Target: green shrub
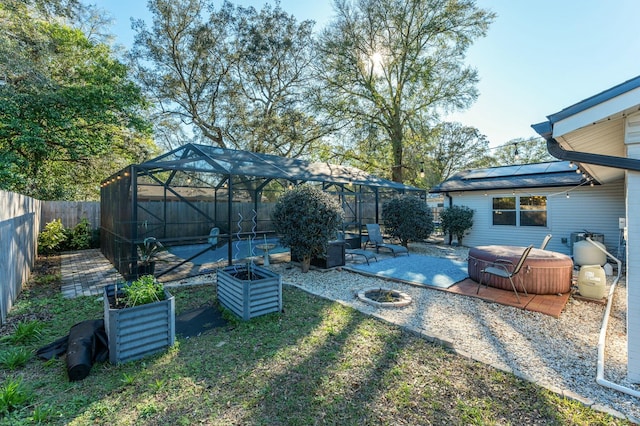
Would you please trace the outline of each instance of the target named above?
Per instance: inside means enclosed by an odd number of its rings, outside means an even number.
[[[46,224],[44,230],[38,235],[39,254],[49,254],[66,250],[83,250],[85,249],[99,247],[99,230],[92,229],[90,223],[87,218],[83,218],[77,225],[72,228],[65,228],[62,224],[60,219],[56,219]]]
[[[461,245],[464,236],[473,225],[473,219],[474,211],[466,206],[453,206],[443,210],[441,214],[441,221],[443,232],[450,234],[456,237],[457,241]]]
[[[92,235],[92,230],[89,221],[84,217],[76,226],[68,230],[67,235],[67,246],[71,249],[76,250],[80,250],[87,249],[91,247]]]
[[[65,233],[65,229],[60,219],[56,219],[45,225],[45,229],[38,235],[38,249],[41,254],[50,254],[61,250],[65,243],[67,238]]]
[[[284,193],[277,201],[272,214],[272,219],[277,233],[281,236],[280,241],[282,245],[290,248],[292,253],[298,256],[302,261],[302,269],[304,273],[308,271],[311,258],[326,253],[328,242],[336,237],[343,220],[343,212],[339,203],[327,193],[308,185],[301,185]]]
[[[406,247],[409,241],[418,241],[428,238],[433,231],[434,226],[433,221],[433,214],[425,201],[417,197],[408,195],[403,195],[393,198],[383,204],[382,213],[386,233],[392,236],[400,239],[402,245]]]

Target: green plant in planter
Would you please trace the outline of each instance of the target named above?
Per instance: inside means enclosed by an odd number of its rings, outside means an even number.
[[[143,242],[137,245],[138,258],[137,269],[139,275],[154,274],[155,261],[163,261],[158,256],[158,254],[167,250],[167,248],[158,240],[154,237],[148,237],[143,240]]]
[[[145,275],[127,284],[106,285],[103,290],[104,324],[108,339],[109,355],[109,360],[113,365],[139,359],[173,345],[175,341],[175,298],[151,275]]]
[[[144,239],[142,243],[138,244],[138,251],[139,263],[146,264],[158,260],[158,255],[159,253],[167,250],[167,248],[158,240],[154,237],[148,237]]]
[[[290,248],[292,253],[296,254],[302,259],[301,268],[303,272],[308,272],[312,257],[319,256],[326,252],[329,241],[335,238],[343,220],[343,212],[339,203],[328,194],[309,185],[301,185],[284,193],[278,200],[271,215],[277,233],[281,235],[280,240],[282,245]]]
[[[128,307],[136,306],[159,301],[164,299],[165,297],[163,284],[158,282],[153,275],[144,275],[130,284],[122,287],[123,297],[119,302],[123,303]]]

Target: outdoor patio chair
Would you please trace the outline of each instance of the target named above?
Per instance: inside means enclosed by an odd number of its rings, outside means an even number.
[[[378,253],[380,248],[386,249],[391,251],[394,257],[399,253],[409,255],[408,249],[404,246],[400,245],[385,243],[381,232],[379,224],[366,224],[367,229],[368,233],[368,239],[367,244],[372,244]]]
[[[208,242],[211,246],[216,246],[218,241],[218,237],[220,233],[220,232],[219,228],[215,227],[213,227],[210,231]]]
[[[504,259],[497,259],[480,271],[480,281],[477,290],[477,295],[484,280],[485,274],[493,275],[502,278],[510,279],[509,280],[516,296],[518,303],[520,303],[520,298],[513,280],[514,276],[518,275],[523,265],[533,246],[534,245],[529,245],[524,251],[517,263],[513,265],[512,261]],[[520,277],[520,282],[525,295],[528,295],[521,276]],[[488,280],[485,286],[488,287]]]
[[[377,260],[376,253],[362,249],[351,249],[347,242],[345,245],[345,255],[349,255],[352,259],[357,256],[357,257],[361,257],[365,259],[368,266],[370,260],[373,259]]]
[[[369,251],[359,248],[351,248],[350,243],[345,242],[345,255],[349,255],[352,259],[357,256],[365,259],[368,266],[371,259],[375,259],[377,263],[377,258],[374,252]],[[345,241],[345,237],[344,232],[338,232],[338,240]]]
[[[540,247],[541,250],[545,250],[546,247],[552,237],[552,234],[547,234],[544,239]]]

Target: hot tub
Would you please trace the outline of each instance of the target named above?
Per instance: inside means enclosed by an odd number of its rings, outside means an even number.
[[[551,294],[566,293],[570,291],[573,268],[573,261],[569,256],[555,252],[533,248],[518,275],[513,278],[518,291],[521,291],[520,278],[529,294]],[[468,267],[469,277],[480,283],[481,271],[484,267],[498,259],[506,259],[516,264],[524,251],[525,247],[495,245],[474,247],[469,250]],[[486,274],[483,280],[483,284],[487,283],[491,287],[512,291],[510,280],[492,275]]]

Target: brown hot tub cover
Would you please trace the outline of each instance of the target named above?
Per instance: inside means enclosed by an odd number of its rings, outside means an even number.
[[[573,268],[573,260],[568,256],[560,253],[533,248],[526,260],[519,274],[513,278],[517,288],[521,292],[520,279],[522,279],[527,292],[533,294],[551,294],[566,293],[570,291]],[[471,248],[469,252],[468,265],[469,277],[478,282],[480,281],[481,270],[487,265],[498,259],[510,260],[514,265],[519,260],[525,248],[523,247],[492,245]],[[512,291],[510,280],[487,274],[483,282],[492,287]]]

